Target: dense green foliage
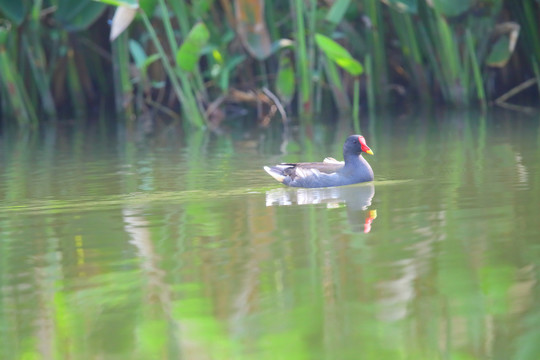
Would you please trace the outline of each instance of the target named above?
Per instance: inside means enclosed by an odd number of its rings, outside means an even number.
[[[304,1],[224,0],[179,1],[159,0],[0,0],[0,112],[5,122],[17,121],[20,125],[36,125],[40,119],[55,119],[61,116],[86,116],[93,111],[106,111],[113,107],[128,119],[157,110],[175,118],[179,109],[185,119],[197,127],[216,127],[228,113],[228,104],[233,103],[256,109],[259,123],[266,124],[277,114],[295,114],[305,117],[333,107],[341,114],[358,113],[359,103],[367,103],[371,111],[379,105],[413,102],[487,106],[492,103],[516,107],[505,102],[513,94],[537,95],[537,91],[521,92],[536,83],[539,76],[540,44],[538,17],[539,3],[535,0],[514,1],[510,0],[383,0],[338,0],[331,2]]]

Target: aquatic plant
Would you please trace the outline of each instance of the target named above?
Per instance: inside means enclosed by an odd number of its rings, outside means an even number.
[[[305,120],[330,108],[358,119],[362,103],[372,112],[382,105],[420,98],[422,104],[440,103],[463,106],[496,104],[520,110],[525,108],[510,104],[510,97],[521,94],[537,82],[540,54],[540,38],[535,13],[540,5],[532,0],[519,2],[499,0],[484,2],[465,0],[453,2],[438,0],[335,1],[328,5],[317,1],[207,0],[197,2],[158,0],[38,0],[18,2],[0,0],[0,16],[3,20],[0,57],[3,73],[0,90],[0,110],[5,120],[14,119],[22,126],[66,116],[84,117],[95,111],[104,112],[111,108],[113,98],[116,112],[130,122],[153,109],[198,128],[217,128],[233,103],[256,111],[256,123],[265,127],[279,113],[285,122],[293,114]],[[364,65],[363,72],[354,72],[329,55],[328,49],[321,46],[316,36],[322,36],[345,51],[350,59],[360,59]]]

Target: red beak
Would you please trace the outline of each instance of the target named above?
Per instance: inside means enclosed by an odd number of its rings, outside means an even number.
[[[361,150],[366,153],[372,155],[374,155],[373,151],[368,147],[363,136],[359,136],[359,141],[361,145]]]

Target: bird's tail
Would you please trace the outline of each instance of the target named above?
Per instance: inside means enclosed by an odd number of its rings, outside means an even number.
[[[280,182],[283,183],[285,177],[282,170],[280,168],[276,167],[272,167],[264,166],[264,170],[275,179]]]

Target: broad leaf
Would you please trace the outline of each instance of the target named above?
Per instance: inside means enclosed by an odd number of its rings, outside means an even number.
[[[328,21],[334,24],[339,24],[343,18],[349,6],[350,2],[350,0],[338,0],[333,3],[333,4],[325,18]]]
[[[54,13],[54,17],[63,27],[66,31],[79,31],[84,30],[91,26],[103,13],[106,9],[106,5],[92,0],[58,0],[58,10]]]
[[[493,67],[500,67],[498,68],[504,67],[510,58],[512,54],[509,50],[509,41],[508,37],[504,36],[498,39],[492,47],[489,54],[486,59],[486,65]]]
[[[206,45],[210,36],[208,29],[204,23],[198,22],[191,30],[183,43],[178,50],[176,56],[176,62],[181,69],[190,72],[194,70],[203,49]]]
[[[5,0],[0,2],[0,13],[7,17],[11,21],[16,25],[20,25],[23,21],[27,14],[32,2],[27,0],[25,1],[21,1]]]
[[[139,0],[139,9],[141,9],[146,14],[149,16],[154,13],[155,9],[157,5],[158,0]]]
[[[235,0],[235,14],[237,25],[237,32],[244,46],[251,55],[257,59],[262,60],[268,57],[271,53],[271,42],[264,16],[264,0]]]
[[[339,44],[330,38],[320,34],[316,34],[315,37],[316,42],[319,47],[325,54],[329,59],[333,61],[339,66],[354,76],[357,76],[363,73],[363,68],[361,64],[357,60],[352,57],[348,51]]]
[[[498,37],[491,48],[489,53],[485,61],[487,66],[503,68],[506,65],[513,53],[519,36],[520,29],[520,25],[514,22],[506,22],[497,25],[494,30],[494,34]]]
[[[335,59],[336,64],[354,76],[358,76],[358,75],[362,74],[363,70],[362,64],[353,58],[337,58],[339,59]]]
[[[191,12],[195,18],[203,18],[210,10],[214,2],[214,0],[198,0],[196,1],[192,1],[192,5]],[[174,0],[177,1],[179,0]]]
[[[294,70],[290,56],[288,50],[281,53],[279,61],[279,67],[276,80],[276,90],[281,100],[285,105],[289,104],[293,97],[295,92],[295,75]]]
[[[471,8],[475,4],[476,0],[428,0],[427,3],[434,7],[438,12],[447,17],[451,17],[459,15]]]

